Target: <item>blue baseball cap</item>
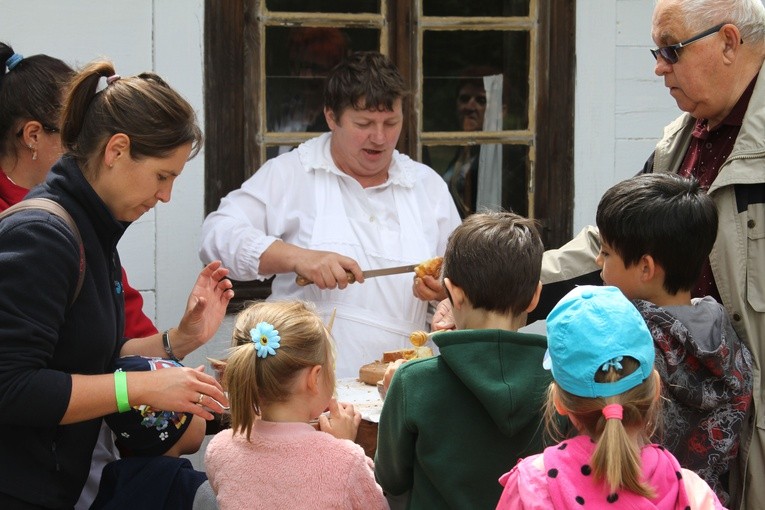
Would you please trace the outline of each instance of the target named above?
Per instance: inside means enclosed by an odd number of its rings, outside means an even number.
[[[579,286],[564,296],[556,305],[547,317],[547,329],[548,349],[543,362],[544,368],[552,370],[553,379],[564,390],[576,396],[592,398],[614,396],[625,392],[640,384],[650,376],[653,370],[655,355],[653,339],[642,316],[633,304],[622,293],[618,288],[611,286]],[[595,374],[609,364],[618,366],[623,357],[631,357],[638,361],[640,367],[632,373],[614,382],[596,382]]]
[[[159,456],[165,453],[179,440],[190,424],[194,415],[190,413],[175,412],[158,410],[146,405],[136,405],[126,412],[107,415],[104,419],[116,436],[115,443],[123,457]],[[118,358],[114,366],[115,371],[149,371],[175,367],[182,367],[183,365],[171,359],[138,356],[132,355]]]

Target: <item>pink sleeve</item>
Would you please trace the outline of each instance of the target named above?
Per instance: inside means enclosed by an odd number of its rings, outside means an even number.
[[[382,488],[376,483],[374,475],[374,465],[372,459],[362,454],[364,459],[361,463],[357,464],[354,472],[349,476],[348,491],[348,499],[353,509],[366,510],[388,510],[389,506],[383,492]]]
[[[519,470],[517,466],[507,473],[506,473],[499,478],[499,483],[504,486],[504,489],[497,505],[496,510],[504,510],[521,509],[523,508],[518,487]]]
[[[706,482],[694,472],[686,469],[682,469],[683,481],[690,504],[689,506],[695,510],[725,510],[725,508],[721,503],[716,495]]]
[[[500,510],[548,510],[553,507],[549,492],[542,454],[536,454],[521,460],[511,471],[500,477],[499,482],[504,488],[496,508]]]

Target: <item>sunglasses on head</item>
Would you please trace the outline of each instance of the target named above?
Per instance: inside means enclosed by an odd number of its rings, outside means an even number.
[[[727,23],[721,23],[690,38],[679,43],[650,50],[656,60],[661,56],[665,61],[671,64],[677,63],[679,59],[679,50],[691,44],[716,33]]]
[[[485,106],[487,101],[486,97],[482,95],[460,94],[458,97],[458,101],[463,104],[468,103],[471,99],[475,99],[476,103],[481,106]]]

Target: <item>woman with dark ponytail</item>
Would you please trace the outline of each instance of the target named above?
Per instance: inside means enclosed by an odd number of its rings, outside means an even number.
[[[75,73],[67,64],[58,59],[42,54],[25,57],[15,52],[11,46],[0,42],[0,63],[4,71],[0,74],[0,211],[4,210],[22,199],[29,189],[43,181],[51,167],[61,155],[59,130],[64,88]]]
[[[169,411],[193,413],[209,420],[228,403],[216,380],[199,369],[181,367],[149,372],[109,372],[116,356],[132,354],[180,359],[207,341],[219,327],[233,293],[226,271],[217,261],[206,266],[195,283],[179,326],[163,333],[127,340],[123,337],[124,305],[120,260],[116,245],[128,225],[160,202],[169,202],[174,180],[180,175],[187,160],[198,152],[202,137],[192,107],[157,75],[150,73],[120,78],[109,61],[91,63],[73,79],[66,93],[59,128],[64,155],[52,167],[44,183],[32,190],[26,198],[45,198],[60,204],[72,218],[82,239],[79,243],[72,228],[57,215],[38,209],[22,210],[0,221],[0,360],[0,508],[69,508],[76,502],[88,474],[91,457],[103,416],[142,405]],[[81,263],[80,250],[84,251],[84,282],[77,292]],[[12,74],[20,64],[12,55],[4,61]]]

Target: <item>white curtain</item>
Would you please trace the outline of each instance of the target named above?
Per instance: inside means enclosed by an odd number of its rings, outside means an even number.
[[[502,183],[502,146],[498,144],[485,144],[480,146],[476,211],[489,210],[499,210],[503,207],[501,203]],[[485,131],[502,131],[502,99],[503,75],[499,74],[483,77],[487,100],[483,129]]]

